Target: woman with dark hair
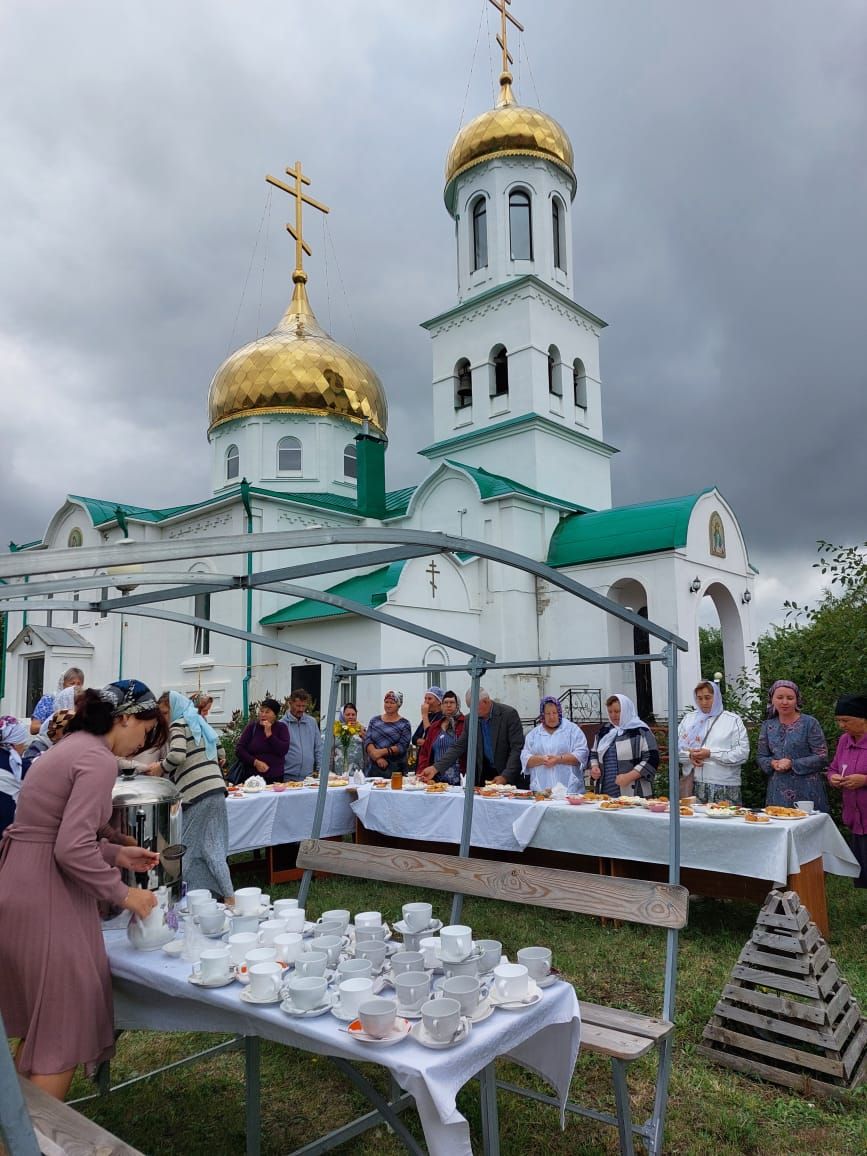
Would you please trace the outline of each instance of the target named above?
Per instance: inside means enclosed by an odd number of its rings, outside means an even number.
[[[283,782],[284,760],[290,744],[289,728],[279,718],[280,704],[272,698],[264,698],[260,704],[257,719],[249,722],[240,736],[236,745],[236,756],[246,769],[249,776],[259,775],[269,783]]]
[[[444,771],[436,772],[433,764],[449,750],[463,733],[467,718],[461,712],[458,698],[455,692],[449,690],[442,693],[440,717],[432,722],[427,731],[418,756],[417,776],[427,782],[440,781],[459,786],[461,773],[465,773],[466,766],[465,759],[459,761]]]
[[[353,774],[364,767],[364,744],[366,729],[359,721],[357,706],[352,702],[346,702],[338,713],[337,724],[334,731],[335,739],[332,754],[332,768],[339,777]],[[338,734],[338,728],[342,732],[348,729],[351,733],[347,743]]]
[[[158,854],[136,847],[123,847],[100,840],[96,832],[110,817],[118,756],[132,755],[163,726],[154,696],[141,681],[126,680],[83,693],[64,740],[38,758],[21,787],[15,821],[6,831],[0,847],[0,946],[0,1006],[8,1035],[21,1038],[16,1057],[17,1070],[60,1100],[66,1096],[76,1065],[83,1063],[90,1070],[115,1052],[110,972],[101,932],[98,904],[101,899],[144,918],[157,902],[154,892],[126,886],[117,867],[145,873],[159,862]]]
[[[659,764],[659,752],[655,737],[647,725],[638,715],[634,703],[626,695],[614,694],[605,701],[610,723],[603,724],[596,736],[590,754],[590,776],[595,791],[615,797],[626,796],[651,797],[653,783]]]
[[[853,881],[856,888],[867,888],[867,695],[843,695],[835,703],[835,721],[842,733],[838,742],[834,758],[828,768],[827,777],[831,786],[842,792],[842,819],[851,832],[850,840],[853,851],[861,867],[860,876]]]
[[[767,719],[762,723],[758,740],[757,763],[768,778],[766,804],[794,807],[799,800],[813,801],[816,811],[828,812],[828,804],[823,773],[828,759],[827,742],[817,719],[801,711],[802,702],[799,687],[789,680],[776,680],[768,691]]]

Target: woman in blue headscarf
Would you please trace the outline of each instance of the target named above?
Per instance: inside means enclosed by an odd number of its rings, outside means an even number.
[[[226,787],[217,762],[217,734],[199,713],[190,699],[174,690],[161,696],[159,702],[170,724],[168,749],[163,761],[149,765],[148,773],[168,776],[180,790],[183,807],[183,841],[187,849],[183,862],[183,877],[189,889],[206,888],[228,904],[234,904],[234,890],[228,867],[228,822],[225,803]]]
[[[588,744],[580,728],[569,720],[563,718],[562,705],[554,696],[545,696],[540,703],[541,722],[527,734],[521,756],[522,772],[530,777],[530,788],[537,791],[551,788],[561,782],[569,793],[583,793],[583,771],[588,759]]]

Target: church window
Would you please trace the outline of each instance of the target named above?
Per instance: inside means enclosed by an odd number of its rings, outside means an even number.
[[[71,548],[81,547],[83,544],[83,538],[82,531],[76,527],[71,530],[68,536],[67,546]]]
[[[473,241],[472,272],[488,266],[486,206],[486,200],[484,196],[479,196],[472,206],[472,237]]]
[[[462,358],[457,363],[455,367],[454,379],[455,389],[454,404],[455,410],[472,407],[472,370],[468,359]]]
[[[210,655],[210,632],[205,626],[198,625],[194,626],[194,655]],[[194,617],[207,621],[211,620],[211,612],[210,603],[211,597],[210,593],[196,594],[194,600]]]
[[[573,379],[574,401],[576,407],[582,409],[586,410],[587,406],[587,392],[586,371],[583,362],[579,357],[573,360]]]
[[[357,479],[357,448],[355,443],[351,442],[344,447],[343,462],[343,471],[346,478]]]
[[[493,379],[491,396],[507,396],[509,392],[508,357],[507,350],[500,344],[492,352]]]
[[[547,357],[548,389],[550,394],[558,397],[562,397],[562,369],[560,353],[557,347],[553,344],[549,347]]]
[[[72,624],[75,625],[79,623],[79,611],[77,608],[72,611]],[[80,591],[74,591],[72,597],[73,601],[77,603],[80,601]]]
[[[232,480],[237,479],[240,474],[240,458],[238,446],[233,444],[228,447],[225,457],[226,469],[226,480]]]
[[[277,467],[278,473],[300,473],[302,468],[302,448],[300,440],[295,437],[284,437],[277,443]]]
[[[552,220],[554,267],[566,273],[565,219],[565,207],[559,198],[555,196],[552,201]]]
[[[510,192],[509,199],[510,249],[512,260],[533,260],[531,210],[531,203],[529,194],[524,190],[518,189]]]

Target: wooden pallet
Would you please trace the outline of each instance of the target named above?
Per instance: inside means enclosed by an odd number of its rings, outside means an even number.
[[[796,892],[774,890],[768,895],[749,940],[743,949],[705,1030],[698,1052],[717,1063],[812,1096],[846,1097],[867,1075],[867,1025],[855,997],[840,972],[828,946]]]

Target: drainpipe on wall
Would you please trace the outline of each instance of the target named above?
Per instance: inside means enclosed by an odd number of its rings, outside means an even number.
[[[249,709],[249,684],[251,679],[252,663],[252,644],[248,639],[245,643],[245,673],[242,682],[242,709],[245,720]],[[250,501],[250,485],[244,477],[240,484],[240,495],[246,514],[246,533],[251,536],[253,532],[253,519]],[[245,628],[248,633],[252,632],[252,599],[253,591],[248,582],[246,593],[246,624]],[[253,571],[253,559],[252,552],[248,551],[246,555],[246,572],[248,581]]]

